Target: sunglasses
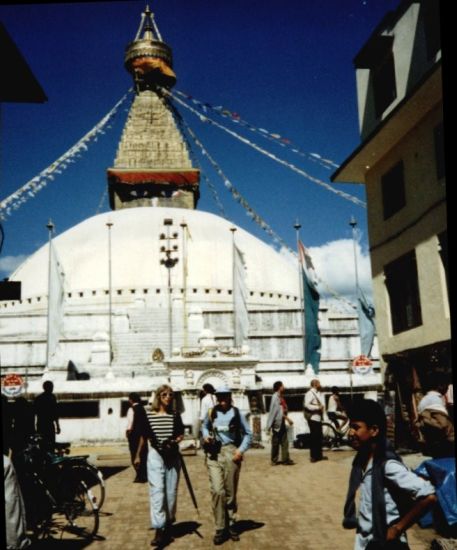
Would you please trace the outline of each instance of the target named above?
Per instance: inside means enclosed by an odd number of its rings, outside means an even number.
[[[162,397],[173,397],[173,392],[163,392],[159,395]]]

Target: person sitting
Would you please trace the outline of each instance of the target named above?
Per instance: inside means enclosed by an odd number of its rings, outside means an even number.
[[[447,391],[448,384],[436,377],[429,386],[429,390],[419,403],[417,410],[418,416],[416,423],[420,433],[422,449],[423,454],[435,458],[451,457],[455,455],[455,450],[454,446],[455,442],[454,426],[448,411],[444,397]]]
[[[341,400],[338,387],[334,386],[331,389],[331,394],[328,401],[327,410],[327,415],[330,420],[335,426],[338,430],[342,428],[347,421],[347,415],[343,406]]]

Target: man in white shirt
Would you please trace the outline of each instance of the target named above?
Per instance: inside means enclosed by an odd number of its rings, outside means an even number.
[[[417,422],[423,441],[423,454],[437,458],[450,457],[455,455],[455,443],[454,426],[446,404],[445,395],[448,389],[448,384],[443,382],[437,377],[430,386],[429,390],[419,403],[417,408],[418,416]]]
[[[322,441],[323,437],[322,428],[322,420],[325,409],[325,403],[321,388],[320,381],[317,379],[312,379],[310,385],[310,390],[305,394],[304,405],[305,418],[307,419],[310,430],[310,460],[312,463],[327,459],[329,458],[322,455]]]
[[[202,388],[204,395],[201,401],[200,408],[200,414],[199,418],[201,423],[205,420],[206,416],[210,408],[211,410],[217,403],[215,392],[215,388],[209,383],[205,383]]]

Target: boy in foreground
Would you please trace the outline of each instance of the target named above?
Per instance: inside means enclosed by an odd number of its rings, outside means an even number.
[[[350,426],[349,437],[351,445],[357,452],[353,462],[344,512],[343,527],[348,529],[357,528],[354,550],[397,549],[407,550],[409,548],[405,531],[423,515],[427,508],[437,502],[432,484],[409,470],[395,452],[392,445],[386,438],[386,419],[383,409],[376,401],[364,400],[355,404],[349,409]],[[356,515],[355,495],[360,488],[359,511]]]

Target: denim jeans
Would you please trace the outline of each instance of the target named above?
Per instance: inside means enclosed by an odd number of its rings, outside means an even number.
[[[168,519],[170,522],[175,520],[177,501],[177,489],[179,480],[180,468],[180,460],[179,455],[169,460],[165,463],[162,457],[156,450],[149,446],[147,461],[147,472],[149,487],[150,504],[151,526],[155,529],[164,528]]]

